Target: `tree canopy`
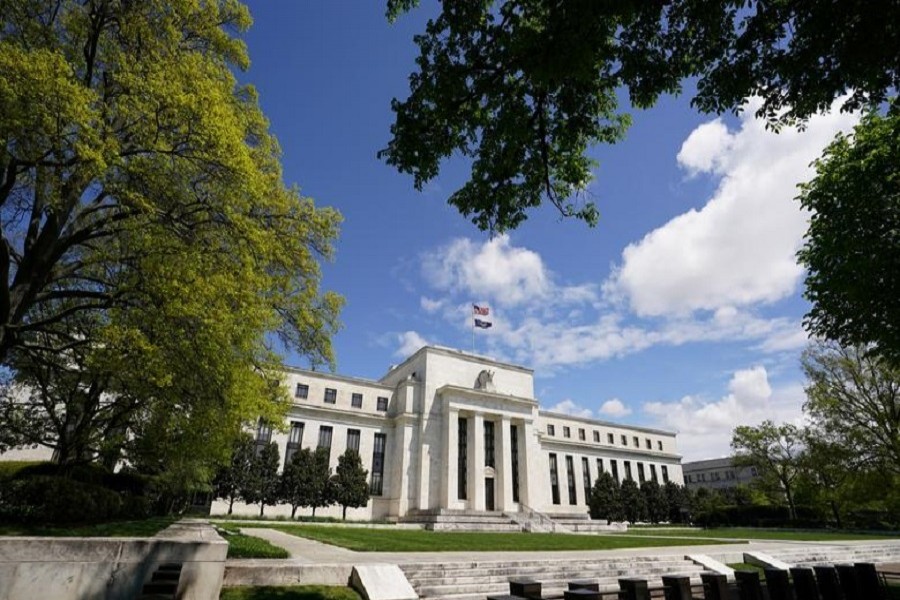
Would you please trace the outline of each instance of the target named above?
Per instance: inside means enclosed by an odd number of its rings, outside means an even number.
[[[755,467],[759,474],[761,483],[775,499],[782,495],[786,499],[791,520],[797,518],[794,494],[794,483],[800,472],[800,459],[803,451],[801,433],[796,426],[787,423],[778,425],[768,420],[755,427],[747,426],[740,426],[734,429],[731,445],[735,453],[733,460],[736,467]]]
[[[805,296],[813,305],[805,321],[810,333],[836,341],[846,347],[864,346],[900,366],[900,216],[900,105],[896,101],[884,117],[870,111],[850,135],[841,135],[825,149],[822,157],[815,163],[816,175],[810,182],[801,186],[800,203],[811,213],[809,229],[798,257],[807,270]]]
[[[801,122],[846,93],[843,110],[879,105],[900,82],[900,6],[889,0],[861,3],[848,0],[807,2],[743,0],[596,3],[589,0],[500,0],[484,2],[444,2],[415,41],[420,49],[416,71],[410,75],[410,97],[391,103],[396,116],[388,146],[378,154],[401,172],[413,175],[417,189],[438,175],[442,161],[456,154],[473,158],[470,179],[448,199],[480,228],[501,231],[517,227],[533,208],[550,201],[563,214],[596,223],[599,209],[584,195],[595,165],[585,152],[591,145],[621,141],[630,117],[620,106],[617,91],[624,87],[633,106],[648,108],[663,94],[679,93],[686,78],[696,78],[696,93],[691,103],[703,112],[739,111],[750,96],[762,97],[758,114],[773,126]],[[417,4],[419,0],[387,0],[388,18],[394,19]]]
[[[20,389],[39,390],[41,379],[64,384],[63,376],[95,386],[94,423],[100,427],[115,413],[115,436],[94,435],[92,440],[118,440],[123,458],[154,472],[166,472],[183,481],[209,478],[217,461],[226,460],[236,432],[259,415],[277,423],[286,398],[279,381],[281,360],[272,343],[278,340],[314,364],[334,364],[330,336],[337,328],[341,298],[319,289],[319,260],[330,258],[340,216],[333,210],[320,208],[282,180],[280,149],[258,105],[254,87],[238,84],[234,72],[250,63],[240,35],[250,24],[249,11],[236,0],[149,0],[145,2],[0,0],[0,233],[0,359]],[[22,430],[0,442],[57,444],[59,428],[86,400],[78,394],[51,409],[34,394],[21,395],[9,386],[0,416],[3,427],[36,419],[48,424],[37,438]],[[101,446],[89,440],[80,456],[96,456]]]

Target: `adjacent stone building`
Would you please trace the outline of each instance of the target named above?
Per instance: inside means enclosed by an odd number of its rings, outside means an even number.
[[[739,485],[749,485],[757,476],[757,471],[755,467],[735,467],[731,458],[710,459],[683,463],[682,467],[685,485],[688,489],[695,490],[702,488],[711,489],[724,489],[733,488]]]
[[[347,448],[357,449],[369,474],[371,498],[366,507],[348,511],[348,517],[360,519],[398,519],[425,512],[464,510],[481,512],[532,510],[552,515],[586,515],[588,491],[600,472],[610,472],[619,480],[684,482],[674,432],[587,419],[540,410],[534,392],[532,369],[442,347],[426,346],[392,369],[376,381],[290,368],[285,378],[295,401],[287,417],[288,429],[280,434],[262,422],[255,435],[260,443],[277,442],[282,465],[300,448],[330,447],[332,467]],[[258,514],[258,507],[235,504],[235,513]],[[288,506],[266,508],[267,515],[291,514]],[[225,513],[227,506],[223,502],[213,502],[212,514]],[[339,507],[331,511],[319,509],[317,515],[340,514]]]

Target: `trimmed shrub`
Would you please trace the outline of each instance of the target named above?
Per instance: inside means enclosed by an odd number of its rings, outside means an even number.
[[[13,482],[3,492],[0,507],[6,518],[23,521],[38,521],[57,524],[70,523],[95,522],[119,518],[123,512],[123,501],[120,494],[100,486],[56,476],[37,475],[26,478],[20,478]]]

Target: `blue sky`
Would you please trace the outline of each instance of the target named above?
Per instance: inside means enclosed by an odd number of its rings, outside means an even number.
[[[801,297],[803,273],[794,260],[807,220],[793,199],[796,183],[810,178],[809,164],[837,131],[851,129],[856,117],[834,113],[813,119],[806,132],[769,133],[749,116],[716,118],[690,109],[688,95],[664,99],[650,111],[632,111],[634,123],[623,143],[591,150],[600,163],[589,192],[602,213],[598,227],[559,218],[554,208],[541,209],[511,235],[490,239],[445,202],[466,176],[466,163],[455,160],[420,194],[410,180],[375,158],[389,139],[391,97],[405,98],[416,52],[412,39],[437,4],[430,2],[391,25],[384,19],[384,2],[280,2],[248,2],[256,24],[246,35],[252,66],[241,78],[259,88],[261,104],[282,147],[285,178],[321,204],[336,207],[345,216],[334,262],[323,267],[324,286],[345,296],[344,329],[334,338],[339,373],[375,379],[424,342],[472,350],[471,303],[490,305],[494,328],[477,334],[475,351],[535,368],[535,390],[542,407],[610,420],[679,430],[679,445],[687,460],[726,455],[732,427],[765,419],[798,420],[803,396],[799,356],[806,342],[800,322],[808,307]],[[299,357],[287,356],[287,363],[304,366]]]

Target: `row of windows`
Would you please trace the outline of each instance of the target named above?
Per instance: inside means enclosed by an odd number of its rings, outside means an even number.
[[[384,458],[386,442],[386,434],[375,432],[370,487],[370,495],[381,495],[383,491]],[[289,463],[296,452],[300,449],[305,428],[304,422],[292,421],[285,452],[285,464]],[[320,425],[318,431],[317,448],[326,448],[330,452],[332,445],[333,427],[329,425]],[[267,422],[260,420],[257,431],[256,441],[257,451],[271,442],[271,427]],[[361,434],[360,429],[348,429],[346,438],[347,442],[346,449],[359,453]]]
[[[641,462],[637,462],[638,481],[642,483],[647,481],[648,472],[644,467],[649,467],[649,479],[656,483],[668,483],[669,479],[668,469],[666,465],[660,465],[661,482],[657,474],[657,465],[653,464],[646,465]],[[557,505],[561,504],[557,456],[554,452],[549,455],[552,502]],[[567,472],[568,500],[570,505],[577,505],[576,479],[574,465],[574,457],[566,454],[565,459]],[[582,479],[585,500],[589,497],[592,488],[589,457],[581,457]],[[610,472],[615,480],[619,481],[619,466],[616,459],[608,459]],[[632,461],[622,461],[625,479],[632,480]],[[604,473],[604,459],[596,457],[597,473]]]
[[[717,471],[713,472],[709,473],[709,479],[707,479],[707,473],[685,474],[685,482],[690,483],[705,482],[709,481],[714,482],[722,480],[722,475]],[[732,470],[728,470],[724,472],[724,480],[729,481],[736,480],[736,473]],[[751,467],[751,476],[757,476],[757,471],[755,467]]]
[[[295,397],[299,399],[308,399],[309,393],[309,385],[301,383],[297,383],[295,391]],[[337,396],[337,390],[334,388],[325,388],[323,401],[327,404],[336,404]],[[362,408],[363,404],[363,394],[359,393],[351,393],[351,407],[356,408]],[[388,397],[377,397],[376,402],[376,410],[386,412],[388,408]]]
[[[571,438],[571,428],[568,426],[562,426],[562,437],[567,439]],[[556,427],[552,424],[547,424],[547,434],[550,436],[556,436]],[[578,439],[581,441],[586,441],[586,430],[583,428],[578,428]],[[601,443],[601,436],[599,431],[593,430],[593,443]],[[611,445],[615,443],[615,437],[613,433],[607,433],[607,443]],[[649,450],[653,449],[652,439],[645,437],[645,448]],[[620,436],[621,446],[628,446],[628,436],[624,434]],[[640,448],[640,438],[637,436],[632,436],[633,447]],[[663,451],[663,442],[657,439],[657,450]]]

